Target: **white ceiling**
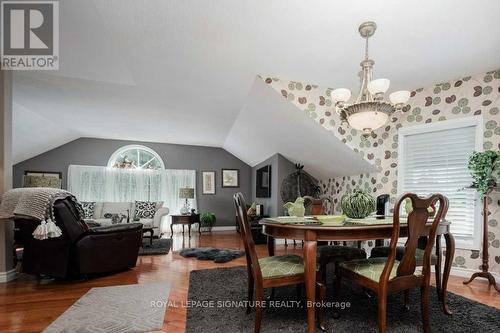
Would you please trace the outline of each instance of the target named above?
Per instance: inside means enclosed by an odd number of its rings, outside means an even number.
[[[335,137],[332,133],[325,128],[319,125],[304,112],[286,100],[274,90],[269,88],[265,82],[257,78],[248,97],[248,101],[241,111],[227,137],[223,147],[234,155],[252,166],[254,166],[278,152],[291,162],[303,164],[308,172],[318,179],[324,179],[332,177],[375,172],[376,168]]]
[[[345,86],[356,91],[358,64],[362,57],[363,43],[357,32],[357,27],[363,20],[375,20],[379,26],[371,45],[371,55],[376,60],[375,75],[391,78],[393,89],[410,89],[474,73],[500,68],[500,21],[497,17],[500,10],[500,0],[471,1],[461,0],[310,1],[176,0],[127,0],[87,1],[65,0],[60,2],[60,70],[56,72],[16,72],[14,78],[14,160],[18,162],[79,136],[222,146],[246,100],[256,74],[271,75],[333,87]]]

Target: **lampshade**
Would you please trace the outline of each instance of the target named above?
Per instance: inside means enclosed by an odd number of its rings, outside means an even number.
[[[398,91],[390,94],[389,97],[390,101],[394,104],[403,104],[407,102],[409,100],[410,96],[410,92],[408,91]]]
[[[351,95],[351,91],[349,89],[343,88],[338,88],[340,89],[336,89],[331,92],[331,97],[332,101],[337,102],[346,102],[350,99]]]
[[[380,93],[385,93],[389,88],[390,84],[390,80],[388,79],[375,79],[377,80],[373,80],[368,83],[367,87],[370,93],[373,95]]]
[[[350,126],[357,130],[364,131],[366,128],[371,130],[379,128],[386,123],[388,119],[388,115],[384,112],[370,111],[361,112],[352,114],[348,117],[348,122]]]
[[[184,199],[193,199],[194,197],[194,189],[192,188],[180,188],[179,191],[179,198]]]

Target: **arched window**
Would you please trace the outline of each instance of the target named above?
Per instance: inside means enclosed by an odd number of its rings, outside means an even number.
[[[128,145],[121,148],[114,152],[110,158],[108,163],[108,167],[126,169],[145,169],[154,170],[165,169],[165,166],[160,156],[153,150],[145,146],[137,145]]]

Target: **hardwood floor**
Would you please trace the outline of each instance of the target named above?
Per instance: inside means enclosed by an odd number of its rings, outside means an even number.
[[[91,288],[107,286],[167,281],[171,284],[169,303],[162,332],[185,332],[186,308],[182,305],[187,299],[189,284],[189,272],[193,270],[239,266],[246,265],[244,257],[225,264],[217,264],[210,262],[183,258],[174,252],[186,247],[215,247],[239,249],[243,247],[238,235],[234,231],[206,233],[200,237],[197,232],[193,232],[191,240],[181,234],[175,234],[173,240],[173,250],[168,255],[139,257],[137,266],[132,270],[104,277],[95,278],[87,281],[79,281],[67,282],[47,280],[38,281],[30,276],[21,274],[17,280],[0,285],[0,332],[40,332],[60,315]],[[478,280],[467,286],[462,285],[463,278],[451,276],[449,287],[450,291],[500,309],[500,295],[483,281]],[[299,244],[295,249],[292,245],[286,248],[282,245],[277,245],[276,254],[291,253],[302,254],[302,249]],[[257,245],[258,256],[267,256],[267,245]]]

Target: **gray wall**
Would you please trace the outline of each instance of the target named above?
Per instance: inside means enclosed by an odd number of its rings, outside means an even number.
[[[264,214],[275,216],[284,215],[283,208],[283,202],[281,198],[281,183],[286,176],[295,171],[295,167],[294,164],[280,154],[275,154],[252,168],[252,201],[264,205]],[[256,171],[260,168],[271,164],[271,198],[256,198]]]
[[[221,148],[170,144],[87,138],[80,138],[42,154],[14,165],[14,186],[20,188],[24,171],[54,171],[63,173],[63,187],[66,188],[68,165],[73,164],[103,166],[107,165],[109,158],[116,150],[125,145],[138,144],[146,146],[156,151],[162,157],[167,169],[186,169],[197,170],[197,188],[198,208],[200,212],[210,211],[217,215],[217,226],[235,225],[235,211],[232,196],[235,192],[240,191],[248,198],[251,194],[251,167]],[[240,169],[240,188],[221,188],[221,168]],[[212,171],[216,171],[216,195],[201,195],[201,171]]]

